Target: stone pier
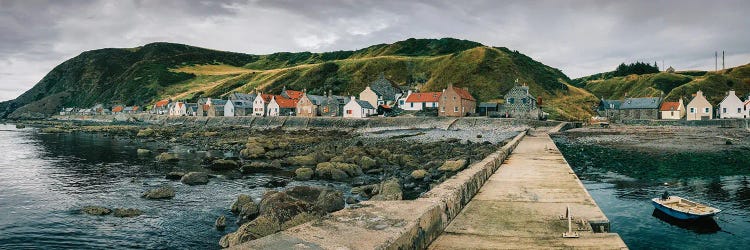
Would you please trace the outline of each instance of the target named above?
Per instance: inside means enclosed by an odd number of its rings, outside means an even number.
[[[586,190],[571,168],[567,163],[546,131],[535,131],[526,136],[507,159],[456,217],[449,224],[438,238],[432,242],[428,249],[553,249],[565,248],[606,249],[626,249],[627,247],[617,233],[609,233],[610,228],[609,221]],[[577,238],[563,238],[563,233],[568,231],[568,220],[563,219],[569,206],[572,216],[572,229]]]

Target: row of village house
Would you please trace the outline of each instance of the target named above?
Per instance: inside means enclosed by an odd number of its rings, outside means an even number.
[[[601,99],[597,109],[598,115],[611,121],[636,120],[653,120],[657,119],[672,120],[678,120],[682,119],[691,120],[732,119],[743,119],[750,118],[750,95],[743,101],[736,95],[735,91],[730,90],[716,108],[707,100],[702,91],[697,91],[693,98],[685,107],[682,97],[676,102],[666,102],[660,97],[631,98],[627,98],[623,100],[611,100]]]
[[[161,114],[175,116],[296,116],[310,117],[318,116],[363,118],[377,114],[378,108],[387,109],[398,107],[404,110],[415,111],[428,109],[436,111],[438,116],[458,117],[476,114],[487,115],[491,113],[503,113],[503,116],[536,119],[542,114],[541,110],[538,106],[538,100],[530,94],[528,86],[517,85],[505,95],[505,104],[491,103],[480,103],[479,107],[476,100],[469,92],[467,88],[454,87],[450,83],[447,88],[440,92],[414,92],[404,89],[394,82],[381,75],[359,94],[359,98],[334,95],[329,91],[326,95],[313,95],[302,91],[283,89],[279,95],[259,93],[232,93],[227,96],[227,100],[208,98],[199,99],[197,103],[190,103],[179,101],[164,100],[156,102],[148,112],[155,114]],[[133,111],[124,112],[115,106],[111,113],[138,113],[138,107]],[[99,106],[99,110],[89,109],[83,111],[94,114],[103,112]],[[61,114],[71,114],[72,110],[64,109]]]

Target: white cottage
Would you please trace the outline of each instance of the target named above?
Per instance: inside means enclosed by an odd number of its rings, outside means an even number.
[[[745,105],[736,94],[734,90],[730,90],[727,95],[719,104],[719,117],[722,119],[726,119],[745,118],[746,114]]]
[[[352,96],[351,96],[349,102],[344,106],[344,110],[343,117],[356,118],[364,118],[370,115],[376,114],[377,112],[375,108],[367,101],[359,100]]]
[[[413,93],[409,90],[407,97],[405,98],[404,103],[399,106],[405,110],[410,110],[415,111],[422,110],[425,108],[438,108],[439,99],[443,92],[433,92]]]
[[[669,120],[678,120],[683,118],[686,114],[685,107],[681,97],[678,102],[662,102],[660,109],[660,119]]]
[[[266,116],[267,112],[266,111],[268,105],[273,97],[273,95],[267,94],[258,94],[253,103],[253,115],[256,116]]]
[[[169,114],[169,115],[174,116],[183,116],[187,115],[187,110],[186,106],[184,102],[173,102],[175,103],[170,103]]]
[[[698,90],[696,93],[694,98],[688,103],[687,108],[687,113],[686,120],[709,120],[713,119],[713,107],[709,101],[704,96],[702,91]]]

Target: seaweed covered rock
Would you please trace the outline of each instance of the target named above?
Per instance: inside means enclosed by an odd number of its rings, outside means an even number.
[[[315,172],[319,178],[325,179],[336,180],[343,180],[347,178],[362,175],[363,173],[360,167],[354,164],[338,162],[325,162],[319,163],[316,167]]]
[[[385,181],[378,185],[377,191],[376,195],[372,196],[371,200],[402,200],[403,194],[400,184],[398,179],[394,178]]]
[[[190,172],[182,176],[182,177],[180,181],[184,184],[189,185],[203,185],[208,183],[208,174],[207,174],[203,172]]]
[[[306,168],[302,167],[304,168],[299,168],[295,170],[295,179],[304,181],[305,180],[310,180],[312,177],[314,173],[314,171],[310,168]]]
[[[147,191],[142,194],[142,197],[148,199],[170,199],[174,197],[176,192],[174,188],[171,186],[163,186],[158,188],[150,190]]]
[[[86,214],[93,215],[106,215],[111,213],[112,211],[109,209],[105,207],[97,206],[87,206],[83,208],[80,211]]]
[[[155,157],[155,160],[159,162],[175,162],[179,161],[178,157],[174,154],[164,152]]]
[[[448,172],[456,172],[462,170],[467,165],[467,161],[463,159],[459,160],[451,161],[447,161],[441,165],[438,169],[438,170]]]

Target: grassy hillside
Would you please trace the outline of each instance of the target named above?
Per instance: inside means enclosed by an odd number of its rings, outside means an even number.
[[[597,99],[585,91],[570,85],[571,80],[558,70],[547,66],[520,53],[506,48],[484,46],[475,42],[445,38],[441,39],[410,39],[390,44],[381,44],[355,51],[341,51],[321,53],[277,53],[266,55],[252,55],[217,51],[177,44],[157,43],[133,49],[105,49],[86,52],[58,66],[33,88],[14,101],[3,103],[0,110],[14,111],[10,118],[49,114],[63,106],[89,107],[95,103],[137,105],[150,104],[162,98],[193,100],[200,97],[221,97],[233,92],[247,92],[257,89],[267,92],[279,92],[283,86],[293,89],[306,89],[312,93],[321,94],[329,90],[342,95],[356,95],[381,73],[397,83],[424,91],[441,91],[448,83],[467,88],[480,101],[498,99],[513,86],[515,79],[528,84],[533,94],[542,97],[550,106],[544,108],[558,119],[578,119],[591,113],[586,108]],[[45,98],[54,95],[63,98]]]
[[[663,92],[667,100],[676,100],[681,97],[688,101],[692,98],[692,94],[699,90],[703,91],[710,101],[715,104],[721,101],[728,90],[734,90],[742,97],[746,97],[750,90],[750,64],[740,66],[716,72],[710,72],[692,71],[669,73],[664,72],[652,74],[634,75],[604,79],[599,79],[596,75],[573,80],[599,98],[603,97],[609,99],[621,99],[625,96],[636,97],[659,96]]]

